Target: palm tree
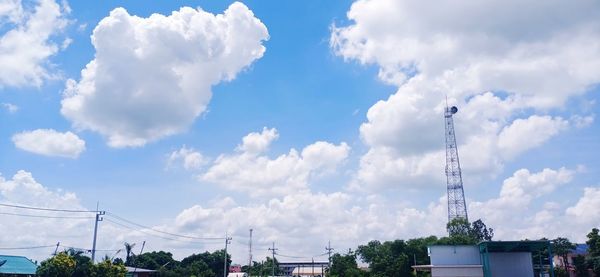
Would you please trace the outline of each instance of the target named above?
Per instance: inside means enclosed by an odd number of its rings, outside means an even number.
[[[132,252],[133,249],[136,244],[134,243],[131,244],[127,242],[124,243],[126,254],[126,256],[125,265],[130,266],[132,265],[132,259],[134,255]]]

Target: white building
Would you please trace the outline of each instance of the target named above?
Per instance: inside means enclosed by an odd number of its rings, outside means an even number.
[[[427,265],[417,265],[412,267],[418,271],[426,271],[431,272],[431,277],[530,277],[539,274],[542,276],[554,276],[553,272],[552,255],[549,241],[497,241],[493,242],[483,242],[478,245],[433,245],[428,247],[431,264]],[[539,254],[539,261],[533,261],[532,256],[533,253]],[[543,253],[547,253],[548,257],[543,258]],[[534,273],[534,268],[541,272]]]

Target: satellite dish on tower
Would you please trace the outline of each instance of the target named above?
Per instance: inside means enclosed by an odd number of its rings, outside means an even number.
[[[452,106],[450,109],[450,111],[453,115],[454,114],[458,112],[458,108],[456,106]]]

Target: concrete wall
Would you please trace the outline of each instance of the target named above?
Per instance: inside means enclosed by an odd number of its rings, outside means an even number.
[[[465,246],[467,245],[449,246],[435,245],[429,247],[429,252],[431,261],[431,265],[480,265],[482,264],[478,246]]]
[[[532,257],[530,252],[512,252],[508,253],[489,253],[490,271],[492,277],[502,277],[506,276],[515,277],[529,277],[534,276],[532,261]]]
[[[483,271],[481,267],[477,268],[471,267],[458,267],[454,268],[440,267],[433,267],[432,270],[432,277],[483,277]]]

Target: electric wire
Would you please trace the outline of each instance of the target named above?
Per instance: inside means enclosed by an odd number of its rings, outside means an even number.
[[[154,228],[143,225],[124,218],[110,212],[106,212],[106,215],[130,224],[133,225],[146,229],[152,230],[152,231],[168,235],[185,238],[189,239],[202,240],[223,240],[226,238],[222,237],[200,237],[185,235],[176,234],[159,230],[154,229]]]
[[[16,216],[27,217],[42,218],[46,218],[65,219],[92,219],[95,217],[85,216],[58,216],[40,215],[22,214],[16,213],[0,212],[0,215],[5,215]]]
[[[43,246],[34,246],[16,247],[0,247],[0,250],[21,250],[32,249],[36,249],[47,248],[56,247],[56,245],[45,245]]]
[[[49,208],[35,207],[31,206],[17,205],[10,204],[0,203],[0,206],[15,208],[23,209],[36,210],[48,211],[61,212],[82,213],[96,213],[99,211],[81,210],[63,209]]]
[[[70,249],[78,250],[82,250],[86,252],[91,252],[92,250],[93,249],[85,248],[76,247],[72,246],[64,245],[61,244],[60,246],[64,248],[63,249],[67,250]],[[97,249],[94,251],[107,252],[113,252],[121,250],[125,250],[122,248],[120,249]],[[54,246],[56,246],[55,244]]]
[[[175,238],[163,236],[151,233],[144,230],[132,227],[125,224],[120,223],[107,218],[103,218],[105,220],[121,227],[140,232],[145,234],[151,236],[163,239],[175,241],[190,243],[203,244],[209,244],[211,243],[204,242],[185,240],[183,240]]]
[[[322,256],[329,254],[327,252],[325,253],[313,256],[303,256],[305,257],[297,256],[293,256],[287,255],[276,253],[274,254],[277,256],[285,257],[288,258],[305,259],[309,259]]]

